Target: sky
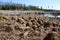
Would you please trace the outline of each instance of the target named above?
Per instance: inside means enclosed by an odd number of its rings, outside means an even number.
[[[1,1],[6,2],[11,2],[12,1],[14,3],[24,4],[28,6],[30,5],[34,6],[38,6],[40,9],[42,7],[44,9],[51,9],[60,10],[60,0],[0,0],[1,3]]]

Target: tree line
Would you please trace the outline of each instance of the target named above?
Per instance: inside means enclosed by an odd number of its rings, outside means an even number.
[[[28,6],[27,6],[24,4],[12,3],[6,2],[8,3],[3,3],[1,4],[0,2],[0,10],[38,10],[47,11],[51,11],[53,10],[48,10],[41,8],[43,7],[40,8],[36,6],[30,6],[32,5]]]
[[[35,6],[30,6],[32,5],[28,6],[24,5],[26,4],[22,4],[12,3],[12,4],[7,2],[7,3],[0,4],[0,10],[39,10],[41,9]]]

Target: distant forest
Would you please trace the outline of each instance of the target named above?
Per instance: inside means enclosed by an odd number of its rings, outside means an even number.
[[[40,9],[39,7],[30,5],[31,6],[26,6],[25,4],[21,4],[8,2],[4,3],[0,2],[0,10],[38,10],[49,11],[54,11],[52,10],[43,9],[42,6]]]

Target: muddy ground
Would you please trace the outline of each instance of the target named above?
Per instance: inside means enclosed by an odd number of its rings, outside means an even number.
[[[16,15],[6,15],[0,14],[0,40],[60,40],[60,19],[52,18],[47,17],[43,16],[41,16],[38,14],[32,14],[28,13],[26,14],[22,14],[18,15],[20,14]]]

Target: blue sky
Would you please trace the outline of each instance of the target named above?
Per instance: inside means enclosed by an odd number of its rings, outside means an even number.
[[[11,2],[17,3],[26,4],[27,6],[30,5],[41,7],[41,6],[45,9],[53,9],[60,10],[60,0],[0,0],[0,1],[7,2],[13,1]]]

